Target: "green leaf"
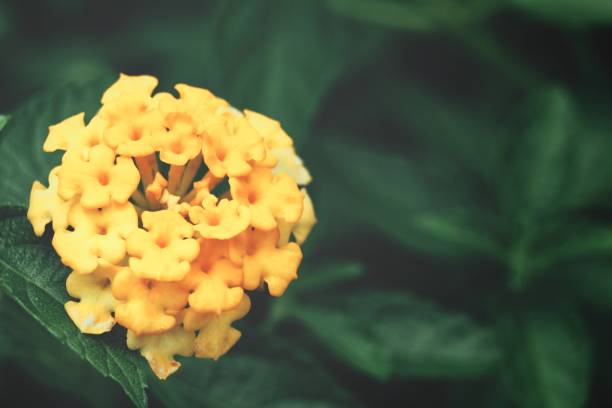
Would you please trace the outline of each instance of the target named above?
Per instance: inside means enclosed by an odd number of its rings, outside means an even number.
[[[393,291],[380,291],[356,292],[335,293],[327,298],[318,300],[317,304],[309,302],[290,302],[284,306],[288,308],[285,315],[296,319],[309,329],[330,352],[347,365],[381,380],[386,380],[392,377],[420,376],[427,377],[467,377],[485,374],[496,366],[500,353],[490,331],[478,325],[466,316],[459,313],[448,313],[428,302],[405,293]]]
[[[36,238],[26,217],[23,209],[3,207],[0,212],[0,287],[53,335],[87,361],[102,374],[116,380],[136,405],[140,407],[147,407],[145,368],[144,360],[134,352],[128,350],[122,335],[116,329],[113,334],[98,336],[82,335],[67,315],[63,306],[68,299],[65,289],[65,280],[69,272],[61,263],[47,240]]]
[[[525,104],[523,121],[524,127],[515,154],[512,181],[508,183],[500,183],[506,203],[511,203],[519,214],[519,219],[522,220],[540,213],[557,209],[563,201],[563,195],[568,185],[568,164],[573,154],[576,116],[571,99],[563,89],[551,88],[535,92]]]
[[[354,262],[328,262],[316,268],[307,265],[301,270],[299,279],[292,285],[291,295],[312,292],[317,292],[323,289],[327,289],[335,285],[360,278],[364,275],[364,268],[360,263]]]
[[[567,266],[561,278],[566,285],[571,288],[573,293],[577,294],[580,299],[606,312],[612,312],[612,271],[609,262],[597,261],[583,261]]]
[[[431,31],[474,23],[485,18],[495,10],[500,2],[489,0],[472,0],[468,1],[446,0],[440,0],[433,2],[425,0],[411,0],[401,1],[385,0],[381,1],[365,0],[327,0],[330,9],[342,15],[367,22],[377,24],[391,28],[415,31]]]
[[[501,325],[501,336],[509,342],[507,357],[509,369],[502,372],[506,375],[506,383],[512,396],[521,407],[530,408],[579,408],[584,406],[588,395],[591,365],[591,347],[587,331],[584,323],[575,311],[564,307],[552,308],[532,308],[524,310],[522,314],[507,318]]]
[[[513,0],[514,4],[519,7],[534,14],[556,22],[572,26],[582,26],[590,24],[604,24],[612,21],[612,3],[603,0]]]
[[[351,143],[329,139],[321,144],[321,154],[326,166],[325,176],[317,179],[317,184],[324,184],[326,194],[318,195],[315,199],[325,212],[327,206],[334,206],[335,211],[328,211],[334,219],[321,219],[321,223],[339,224],[340,217],[348,217],[351,221],[374,228],[386,233],[408,247],[438,254],[452,255],[483,254],[494,257],[501,257],[496,228],[499,220],[480,208],[469,185],[461,182],[456,169],[439,157],[430,157],[407,160],[391,152],[385,153]]]
[[[204,45],[208,61],[203,65],[205,81],[209,81],[213,90],[239,108],[247,107],[278,119],[299,145],[306,139],[321,100],[338,79],[349,70],[354,70],[360,62],[380,49],[382,34],[335,18],[321,5],[321,1],[291,2],[279,0],[260,2],[225,1],[211,14],[212,28],[204,38]]]
[[[355,402],[335,382],[326,371],[312,361],[295,361],[294,356],[303,352],[292,350],[286,357],[274,358],[242,354],[236,351],[225,356],[218,362],[191,358],[182,360],[181,369],[163,384],[156,382],[152,385],[152,390],[165,406],[174,407],[203,406],[210,407],[239,408],[248,406],[259,407],[294,407],[307,406],[324,407],[355,406]]]
[[[60,157],[56,154],[43,153],[42,146],[47,135],[49,126],[80,112],[86,112],[89,118],[96,112],[100,105],[99,101],[105,86],[110,84],[97,82],[84,85],[71,85],[63,87],[59,90],[47,93],[30,101],[12,115],[11,119],[2,131],[0,139],[0,150],[4,158],[0,162],[0,172],[7,176],[0,178],[0,189],[2,193],[0,200],[0,205],[26,205],[33,181],[38,180],[46,184],[50,169],[60,164]]]
[[[6,115],[0,115],[0,131],[4,128],[8,121],[9,117]]]
[[[15,363],[30,377],[41,383],[50,387],[59,392],[77,397],[81,401],[89,406],[100,408],[110,407],[128,403],[128,399],[124,395],[118,385],[100,375],[93,367],[68,348],[63,345],[30,316],[24,314],[23,309],[14,302],[7,298],[0,298],[0,359],[2,353],[6,353],[8,358]]]

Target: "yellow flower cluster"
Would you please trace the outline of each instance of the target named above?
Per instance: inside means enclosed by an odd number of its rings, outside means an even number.
[[[250,301],[245,291],[266,287],[272,296],[281,296],[295,277],[303,255],[300,248],[316,221],[313,206],[304,187],[312,180],[279,122],[247,109],[242,113],[207,90],[180,84],[175,87],[178,97],[168,93],[152,94],[158,83],[154,76],[122,76],[102,96],[100,111],[86,124],[83,112],[50,127],[43,149],[47,152],[64,151],[61,164],[50,171],[48,188],[36,181],[32,186],[28,216],[36,234],[41,236],[50,222],[54,232],[52,244],[62,262],[72,270],[66,281],[67,293],[76,300],[67,302],[64,308],[83,334],[107,333],[117,323],[126,328],[128,348],[139,349],[159,378],[164,379],[179,368],[175,355],[217,359],[234,345],[242,334],[231,325],[250,311]]]

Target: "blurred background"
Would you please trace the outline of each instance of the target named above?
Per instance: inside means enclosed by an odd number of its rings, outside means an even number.
[[[149,378],[150,406],[265,407],[407,406],[422,407],[612,407],[612,329],[612,3],[608,0],[442,0],[192,1],[172,2],[0,1],[0,113],[11,114],[37,95],[73,84],[112,83],[119,73],[157,75],[163,91],[180,82],[205,87],[240,108],[250,108],[281,120],[315,179],[310,188],[319,221],[305,247],[300,276],[281,300],[255,293],[253,311],[238,325],[244,335],[235,348],[218,362],[183,360],[183,368],[165,383]],[[115,407],[132,405],[118,385],[100,375],[5,296],[0,303],[0,394],[3,401],[20,400],[22,405]]]

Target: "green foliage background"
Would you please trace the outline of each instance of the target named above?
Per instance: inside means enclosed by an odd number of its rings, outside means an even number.
[[[611,406],[612,342],[612,106],[612,4],[607,0],[352,0],[281,1],[87,2],[49,1],[0,3],[0,230],[0,398],[47,406],[290,407],[393,406],[570,408]],[[153,378],[141,358],[124,347],[124,333],[94,337],[81,335],[63,312],[65,270],[50,249],[49,238],[35,239],[23,214],[32,180],[43,179],[57,158],[40,151],[47,126],[79,111],[94,113],[102,90],[120,73],[157,75],[164,90],[178,81],[206,87],[240,107],[248,107],[282,120],[315,178],[311,190],[320,221],[306,245],[300,277],[280,300],[256,293],[252,313],[239,325],[244,334],[237,346],[217,363],[187,358],[178,374],[164,383]]]

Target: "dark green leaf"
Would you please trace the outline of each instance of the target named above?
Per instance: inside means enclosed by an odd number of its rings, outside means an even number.
[[[95,369],[71,350],[63,345],[30,316],[24,314],[23,309],[8,298],[0,299],[0,359],[3,353],[33,379],[67,395],[74,395],[89,406],[101,408],[117,406],[128,402],[118,385],[100,375]]]
[[[376,52],[382,38],[381,34],[371,30],[367,31],[346,21],[336,19],[321,6],[321,1],[295,2],[273,0],[262,2],[247,2],[233,1],[221,2],[221,6],[212,14],[213,29],[205,38],[204,51],[209,58],[203,66],[206,82],[210,81],[212,88],[239,108],[248,107],[279,119],[298,145],[307,138],[314,117],[321,101],[335,81],[350,70],[354,70],[364,57]]]
[[[612,269],[609,262],[580,262],[569,267],[564,278],[569,286],[582,300],[608,312],[612,312]]]
[[[67,315],[63,306],[68,299],[65,289],[65,281],[68,271],[61,263],[47,240],[35,237],[22,209],[3,207],[0,214],[0,287],[53,335],[96,368],[101,373],[117,381],[136,405],[143,408],[147,406],[145,368],[144,360],[134,352],[130,352],[125,345],[125,339],[116,331],[110,335],[96,336],[82,335]]]
[[[364,275],[364,269],[361,264],[354,262],[330,262],[319,266],[318,268],[309,267],[307,265],[301,270],[299,279],[292,285],[292,294],[314,292],[356,279]]]
[[[323,202],[330,194],[321,195],[321,199],[317,201],[321,206],[334,205],[334,219],[326,220],[322,218],[321,223],[332,222],[343,216],[349,217],[354,222],[379,229],[393,237],[406,246],[433,253],[461,255],[478,253],[496,257],[501,255],[495,231],[497,220],[478,207],[470,186],[458,180],[457,170],[436,156],[420,160],[407,160],[394,153],[378,152],[355,144],[329,140],[322,144],[323,159],[329,168],[324,177],[319,178],[317,183],[329,185],[330,192],[334,190],[333,203]]]
[[[225,356],[218,362],[190,359],[183,360],[181,369],[163,384],[155,382],[151,388],[165,406],[174,407],[203,406],[210,407],[239,408],[248,406],[259,407],[296,407],[305,406],[326,407],[355,406],[355,404],[324,370],[312,362],[289,362],[297,352],[282,358],[268,359],[264,357],[241,354],[236,351]]]
[[[405,1],[389,0],[378,1],[368,0],[328,0],[329,8],[342,15],[360,20],[385,26],[391,28],[402,29],[414,31],[430,31],[473,23],[483,19],[494,11],[500,1],[488,0],[472,0],[468,1],[442,0],[433,2],[425,0],[409,0]]]
[[[563,89],[553,88],[541,92],[537,92],[526,102],[523,133],[517,146],[511,183],[500,183],[505,201],[513,204],[519,213],[519,219],[523,220],[536,214],[558,208],[568,185],[568,173],[567,164],[571,157],[575,145],[576,117],[569,95]]]
[[[9,118],[8,116],[4,115],[0,115],[0,131],[2,130],[7,123]]]
[[[91,83],[87,85],[79,85],[65,86],[61,90],[43,95],[29,102],[15,113],[2,131],[0,142],[0,151],[4,157],[0,164],[0,172],[11,177],[1,177],[0,182],[0,189],[3,193],[0,199],[0,205],[26,205],[33,181],[38,180],[46,184],[49,171],[52,167],[59,165],[60,159],[58,155],[43,152],[42,146],[48,132],[48,127],[68,117],[81,112],[85,112],[91,117],[99,107],[99,103],[104,87],[102,83]]]
[[[516,316],[509,318],[501,325],[502,329],[501,335],[509,344],[507,358],[510,369],[504,371],[509,389],[515,400],[523,408],[579,408],[584,406],[588,393],[590,379],[591,349],[587,331],[581,318],[571,309],[559,307],[542,309],[531,308]]]
[[[484,374],[495,367],[499,356],[498,348],[489,330],[478,325],[466,316],[458,313],[449,313],[423,300],[405,293],[397,292],[352,292],[348,294],[337,293],[325,301],[319,299],[317,304],[292,302],[285,305],[288,309],[286,315],[295,318],[307,327],[331,353],[345,363],[378,379],[385,380],[391,377],[420,376],[464,377]]]

